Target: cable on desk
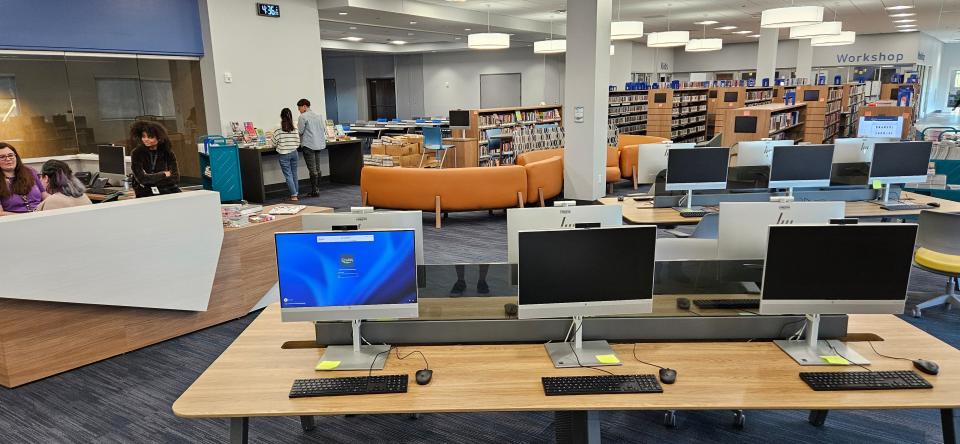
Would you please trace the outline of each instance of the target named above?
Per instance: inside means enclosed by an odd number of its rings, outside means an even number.
[[[636,351],[637,343],[633,343],[633,355],[635,359],[636,360],[641,363],[650,366],[656,367],[660,369],[664,369],[664,367],[644,361],[639,359],[639,358],[636,353]]]
[[[908,358],[889,356],[878,352],[871,341],[866,341],[873,351],[878,355],[885,358],[901,360],[910,361],[912,362],[913,360]]]
[[[399,347],[392,347],[395,351],[398,360],[403,360],[414,354],[419,354],[422,359],[424,360],[426,369],[429,369],[429,364],[427,359],[423,353],[419,350],[415,350],[405,354],[401,358]]]
[[[874,371],[860,364],[856,363],[842,355],[829,341],[825,341],[826,343],[834,353],[850,363],[854,364],[868,372],[872,372]]]

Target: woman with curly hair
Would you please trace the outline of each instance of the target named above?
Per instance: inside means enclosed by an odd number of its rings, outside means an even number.
[[[131,166],[133,177],[133,188],[137,198],[180,192],[177,160],[171,148],[171,144],[165,128],[161,124],[150,121],[138,121],[131,126],[129,146],[135,147],[131,154]]]

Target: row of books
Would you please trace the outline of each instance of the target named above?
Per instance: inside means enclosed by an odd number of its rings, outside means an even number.
[[[705,133],[706,129],[706,124],[690,128],[685,128],[671,131],[671,139],[683,138],[691,135],[696,134]]]
[[[707,95],[698,93],[682,93],[679,95],[675,95],[673,98],[673,102],[675,105],[681,103],[698,102],[707,101]]]
[[[523,111],[519,110],[511,112],[503,112],[484,114],[478,115],[478,124],[481,126],[498,125],[513,123],[518,123],[539,122],[547,120],[557,120],[561,117],[559,109],[553,109],[549,110],[535,110]]]
[[[620,134],[645,134],[646,130],[646,124],[644,123],[639,124],[619,127]]]
[[[842,88],[829,88],[828,91],[828,101],[830,101],[837,100],[842,98],[842,92],[843,92]]]
[[[618,94],[609,96],[608,101],[608,105],[618,105],[624,103],[632,103],[647,102],[647,94],[645,93],[643,94],[624,94],[622,95]]]
[[[637,114],[637,115],[633,115],[618,117],[608,118],[608,124],[622,125],[626,124],[630,124],[644,122],[646,121],[645,115]]]
[[[960,145],[956,139],[948,139],[933,143],[933,150],[931,155],[931,159],[942,160],[960,160]]]
[[[695,113],[699,112],[703,112],[707,110],[707,105],[699,105],[689,106],[674,108],[672,114],[673,116],[677,116],[685,114]]]
[[[756,90],[752,91],[746,91],[745,101],[768,100],[772,100],[773,96],[773,90]]]
[[[647,112],[648,107],[645,103],[640,105],[631,105],[618,107],[610,109],[608,115],[613,116],[620,114],[636,113],[641,112]]]
[[[564,132],[563,127],[559,127],[542,128],[522,127],[515,131],[512,142],[514,151],[522,152],[546,149],[560,148],[564,146]]]
[[[672,123],[673,126],[681,126],[699,122],[703,122],[707,120],[705,115],[701,115],[699,116],[690,117],[686,118],[674,119]]]
[[[836,113],[838,113],[841,109],[841,101],[834,101],[832,102],[827,102],[827,105],[825,109],[825,114]]]
[[[800,110],[772,114],[770,118],[770,130],[771,132],[780,130],[800,123]]]

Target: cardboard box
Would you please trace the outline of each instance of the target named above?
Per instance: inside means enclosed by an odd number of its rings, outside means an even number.
[[[384,145],[380,143],[373,143],[371,146],[371,154],[378,155],[387,155],[386,150],[385,145]]]
[[[384,145],[387,155],[396,156],[403,156],[407,155],[420,154],[419,145],[414,143],[405,143],[401,144],[386,144]]]
[[[400,163],[399,163],[401,167],[410,168],[417,168],[420,166],[421,154],[409,154],[400,157]]]

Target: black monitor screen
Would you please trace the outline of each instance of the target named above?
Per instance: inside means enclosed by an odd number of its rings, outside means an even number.
[[[894,88],[895,89],[891,89],[889,96],[889,100],[898,100],[899,94],[899,93],[898,89]]]
[[[895,143],[875,143],[870,177],[879,177],[926,176],[933,142],[897,142]]]
[[[656,237],[656,228],[652,226],[601,228],[541,231],[519,231],[519,305],[652,299],[653,290],[654,252]],[[631,277],[629,285],[624,285],[623,279],[627,276]]]
[[[701,148],[685,149],[669,149],[666,182],[669,184],[727,182],[729,148]]]
[[[717,98],[718,92],[717,90],[710,90],[708,93],[708,98]]]
[[[124,147],[111,145],[98,145],[99,169],[99,173],[114,174],[122,175],[126,173],[125,166],[124,151]]]
[[[911,267],[917,226],[913,224],[878,224],[874,225],[828,225],[806,226],[774,225],[770,227],[762,290],[762,298],[772,300],[900,300],[905,298]]]
[[[770,180],[775,181],[810,180],[830,180],[831,174],[833,153],[834,149],[833,145],[801,145],[797,146],[778,146],[774,148],[771,167]]]
[[[667,99],[667,94],[665,93],[655,93],[654,96],[654,102],[657,103],[666,103]]]
[[[449,113],[449,125],[452,127],[470,127],[470,112],[467,110],[450,110]]]
[[[734,91],[735,92],[725,92],[723,101],[726,102],[736,102],[738,99],[738,92]]]
[[[819,100],[820,91],[818,90],[807,90],[803,91],[803,100],[806,101],[815,101]]]
[[[757,130],[757,116],[734,116],[734,133],[755,133]]]

